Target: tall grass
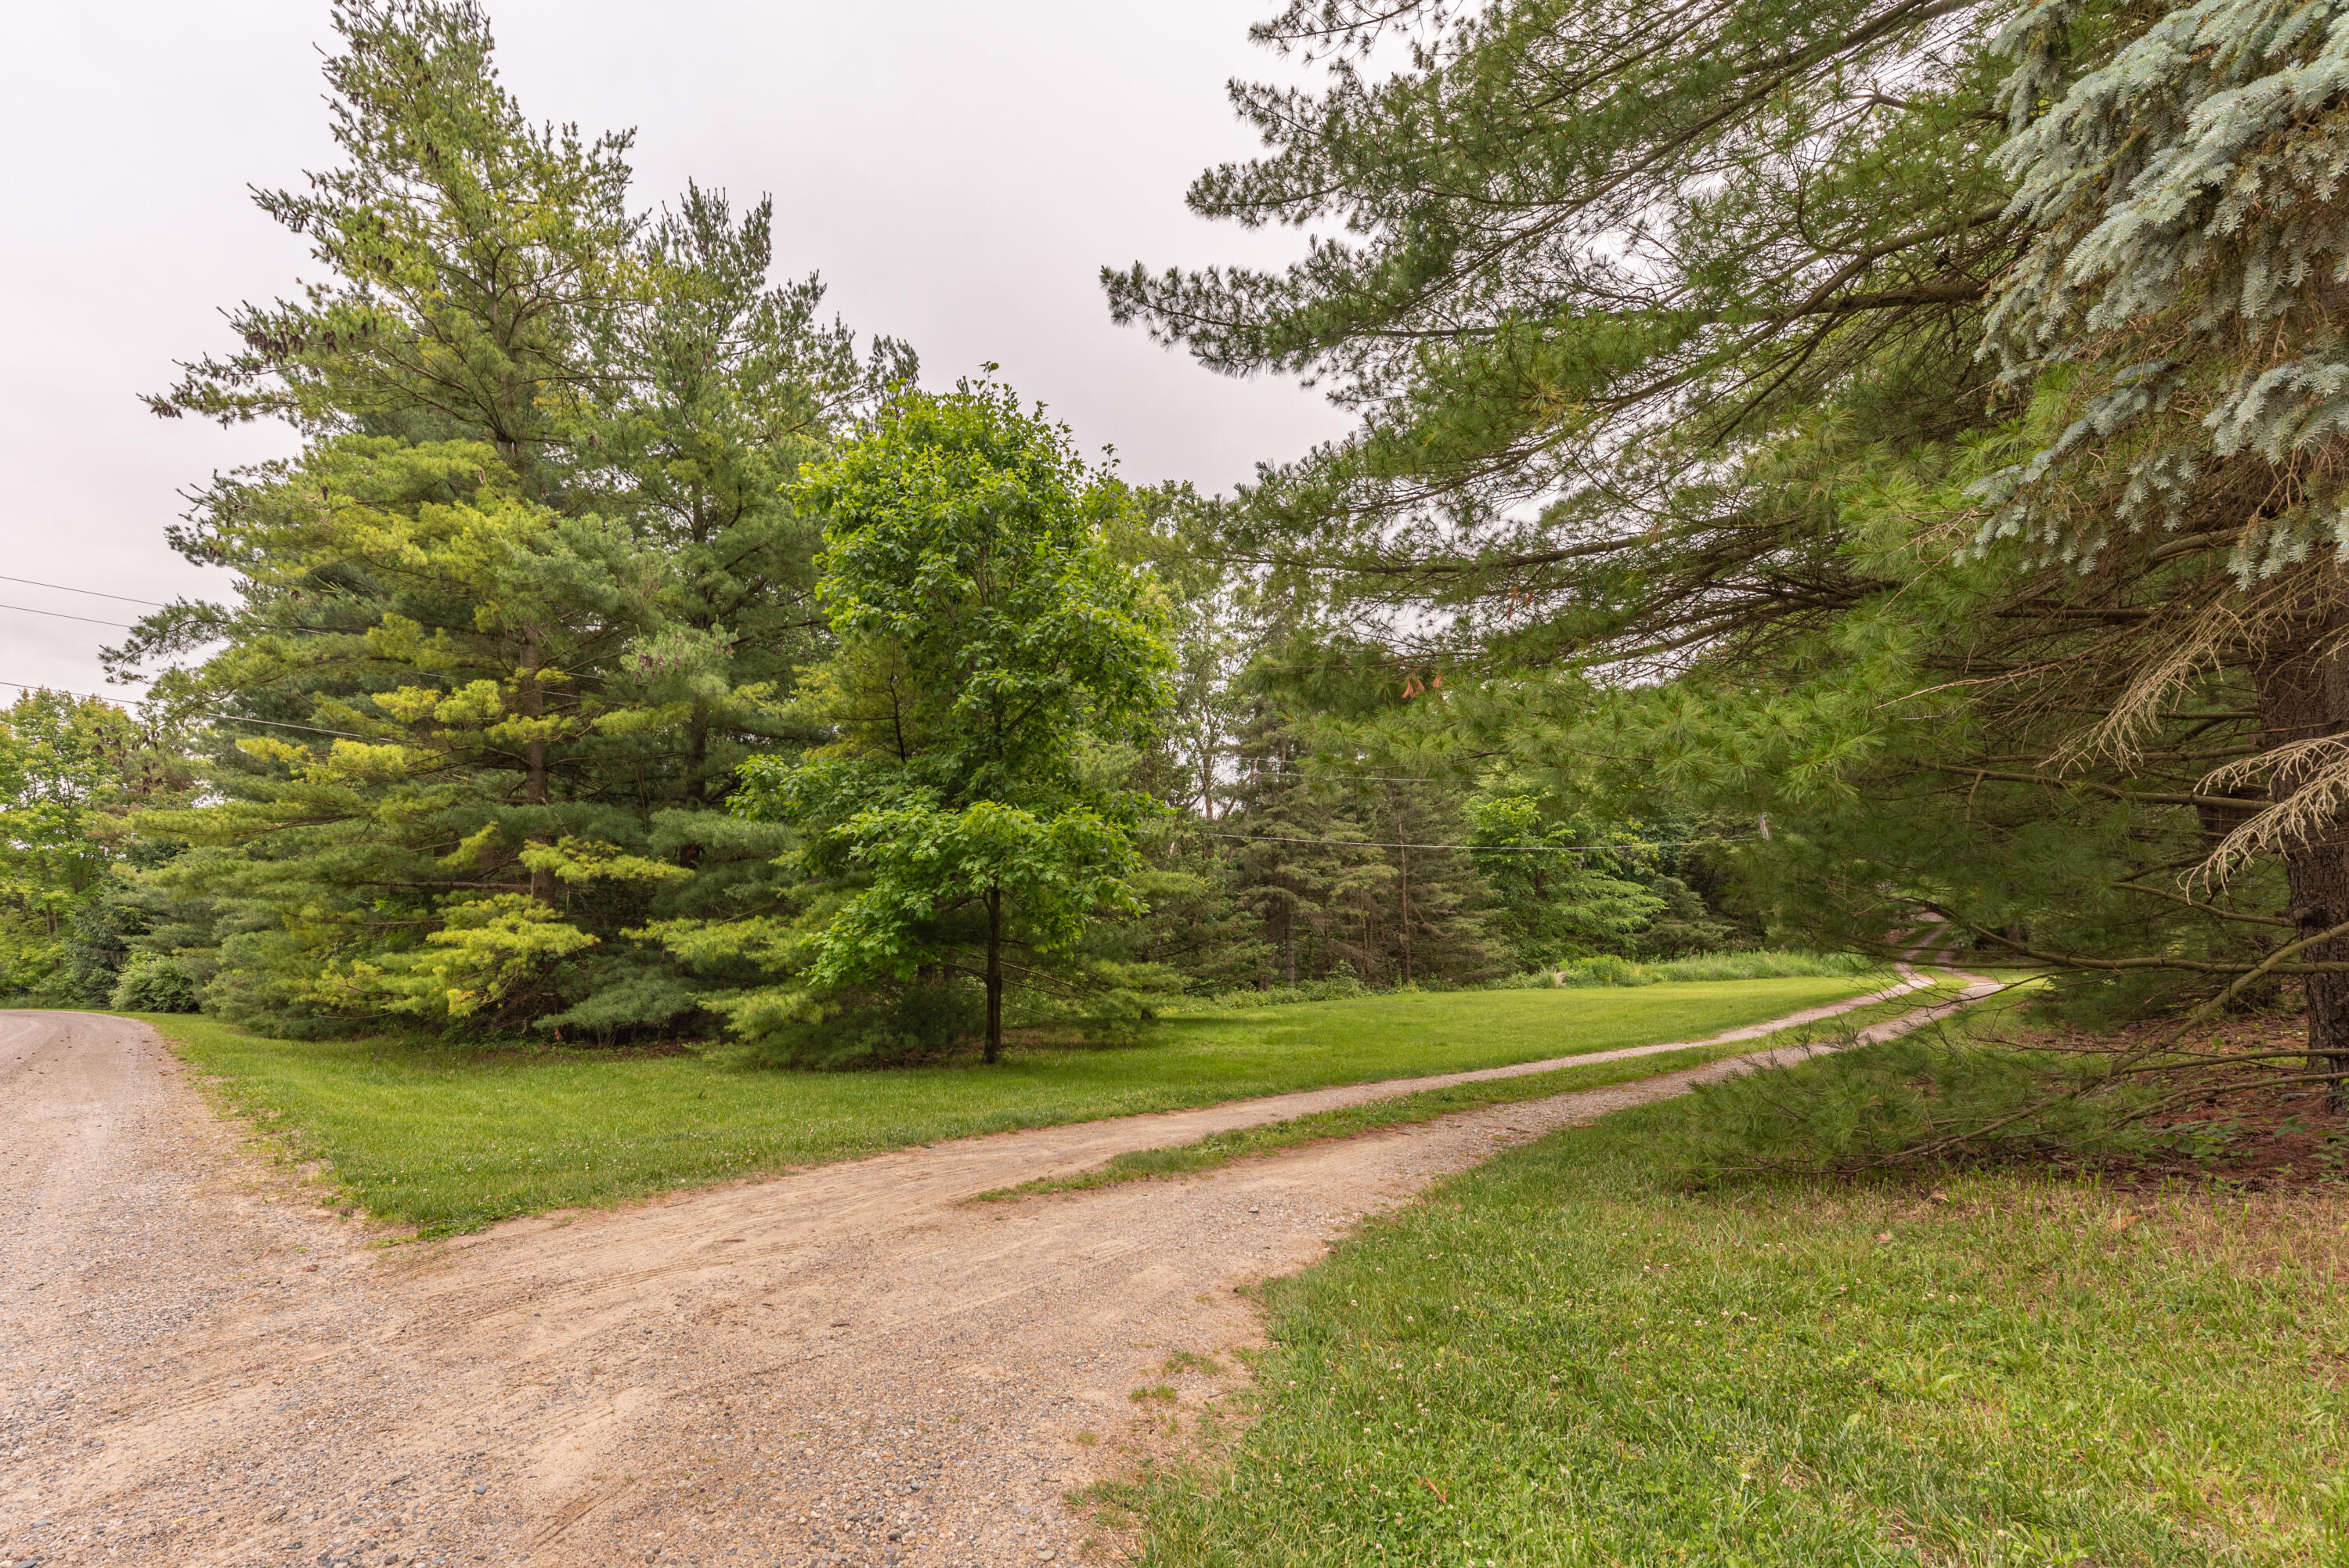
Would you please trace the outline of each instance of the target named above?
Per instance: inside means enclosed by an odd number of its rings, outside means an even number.
[[[1685,981],[1736,981],[1771,978],[1859,976],[1888,969],[1882,960],[1856,954],[1767,950],[1700,954],[1671,960],[1639,962],[1607,954],[1572,960],[1557,972],[1538,972],[1520,983],[1536,987],[1552,985],[1569,986],[1636,986]]]
[[[1595,986],[1644,986],[1666,983],[1861,977],[1882,972],[1889,982],[1891,974],[1882,960],[1858,954],[1775,950],[1697,954],[1678,959],[1640,962],[1607,954],[1571,960],[1560,970],[1542,970],[1465,987],[1444,985],[1399,987],[1401,993],[1461,989],[1513,990]],[[1168,997],[1154,1009],[1164,1016],[1248,1010],[1308,1002],[1340,1000],[1381,994],[1353,977],[1230,992],[1208,997]]]

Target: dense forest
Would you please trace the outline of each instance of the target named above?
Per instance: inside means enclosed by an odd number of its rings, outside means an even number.
[[[2311,1074],[2349,1065],[2349,673],[2340,171],[2347,18],[2326,5],[1726,0],[1720,4],[1299,0],[1256,30],[1319,85],[1232,88],[1263,154],[1203,172],[1188,200],[1203,216],[1311,233],[1288,268],[1105,268],[1108,310],[1220,372],[1306,377],[1359,416],[1357,433],[1212,499],[1099,465],[991,370],[927,383],[912,346],[828,317],[819,280],[772,277],[773,206],[697,187],[647,209],[630,187],[629,138],[532,121],[499,83],[482,12],[445,0],[349,0],[326,70],[339,163],[259,203],[310,245],[318,281],[231,315],[233,341],[148,399],[157,417],[290,424],[300,455],[215,479],[168,539],[186,558],[235,573],[233,598],[160,611],[108,655],[114,674],[153,682],[141,708],[30,693],[0,731],[7,986],[30,998],[209,1013],[294,1037],[395,1026],[601,1042],[722,1032],[784,1062],[843,1062],[999,1044],[1006,1028],[1117,1028],[1185,993],[1506,982],[1568,966],[1780,944],[1872,953],[1927,918],[2061,979],[2067,1004],[2105,1016],[2306,1000]]]

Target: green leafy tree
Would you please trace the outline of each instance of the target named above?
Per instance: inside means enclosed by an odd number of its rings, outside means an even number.
[[[1140,739],[1166,704],[1169,662],[1160,598],[1145,573],[1120,564],[1104,540],[1103,521],[1128,502],[1123,487],[1083,468],[1061,430],[1020,409],[1007,388],[967,385],[950,396],[905,395],[889,403],[869,432],[803,479],[799,503],[825,522],[821,593],[839,649],[812,681],[805,709],[827,723],[834,738],[801,759],[750,763],[737,810],[786,821],[809,836],[802,858],[811,876],[841,884],[805,938],[804,993],[811,997],[932,974],[975,975],[984,986],[986,1057],[999,1053],[1011,950],[1040,955],[1073,946],[1100,911],[1137,908],[1135,830],[1152,813],[1148,798],[1112,779],[1116,749]]]
[[[112,989],[110,969],[98,996],[88,997],[78,969],[79,940],[110,892],[131,836],[127,819],[131,810],[173,798],[189,781],[183,758],[123,710],[96,698],[41,690],[24,693],[0,715],[0,992],[103,1001]]]
[[[1495,892],[1496,930],[1524,967],[1555,967],[1567,960],[1597,953],[1627,953],[1668,905],[1639,875],[1649,847],[1627,828],[1600,829],[1581,819],[1546,822],[1538,800],[1527,794],[1498,792],[1482,795],[1468,805],[1475,862]]]

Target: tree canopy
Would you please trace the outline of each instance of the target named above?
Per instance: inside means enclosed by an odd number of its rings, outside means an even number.
[[[157,414],[290,423],[301,453],[215,480],[171,540],[238,588],[150,616],[109,658],[155,680],[150,734],[191,738],[191,771],[22,886],[17,985],[101,997],[129,971],[221,1012],[299,1031],[404,1022],[608,1040],[719,1027],[792,1062],[928,1053],[1081,1016],[1094,1027],[1196,989],[1462,983],[1775,940],[1876,950],[1929,917],[2064,976],[2071,1004],[2233,1006],[2286,984],[2309,999],[2316,1077],[2349,1063],[2349,696],[2342,451],[2334,9],[2032,0],[1728,0],[1688,9],[1638,0],[1296,0],[1255,30],[1305,81],[1231,89],[1264,149],[1195,181],[1199,215],[1305,232],[1291,265],[1106,268],[1108,309],[1221,372],[1301,377],[1360,416],[1355,431],[1219,497],[1119,480],[992,380],[925,393],[910,350],[824,318],[821,281],[773,282],[775,207],[696,186],[655,210],[633,204],[628,137],[530,120],[499,80],[488,22],[470,0],[351,0],[326,68],[337,163],[260,205],[312,243],[319,281],[229,315],[237,346],[188,362]]]
[[[809,835],[801,863],[842,891],[819,907],[807,935],[805,987],[779,1004],[803,1016],[823,995],[858,986],[971,976],[983,985],[986,1059],[1002,1047],[1008,943],[1035,956],[1074,946],[1100,911],[1144,909],[1131,882],[1140,867],[1131,837],[1153,802],[1116,782],[1122,763],[1165,705],[1169,654],[1158,625],[1164,613],[1148,577],[1111,555],[1102,525],[1125,500],[1123,485],[1083,470],[1061,431],[1020,409],[1007,388],[968,386],[944,397],[908,392],[886,405],[869,431],[802,476],[799,502],[825,523],[819,589],[837,643],[832,656],[810,675],[802,707],[839,738],[796,758],[765,758],[746,764],[740,814],[784,820]]]
[[[1955,918],[1988,944],[2088,977],[2129,976],[2204,995],[2296,975],[2326,1072],[2349,1063],[2349,876],[2333,757],[2341,636],[2335,465],[2335,10],[2328,6],[1735,3],[1693,8],[1503,0],[1477,6],[1299,0],[1257,35],[1321,67],[1319,89],[1234,88],[1266,153],[1201,175],[1193,210],[1247,224],[1330,224],[1288,268],[1105,271],[1112,311],[1224,370],[1309,373],[1362,412],[1359,434],[1262,477],[1224,519],[1226,549],[1361,630],[1375,669],[1405,689],[1449,679],[1434,700],[1395,707],[1361,733],[1421,769],[1520,770],[1553,810],[1705,817],[1785,918],[1831,939],[1861,943],[1928,913]]]

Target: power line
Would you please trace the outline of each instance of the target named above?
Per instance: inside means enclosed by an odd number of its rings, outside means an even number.
[[[134,624],[119,623],[31,607],[0,604],[0,611],[15,611],[123,629],[139,629]],[[344,632],[332,629],[298,626],[262,627],[261,634],[366,635],[365,632]],[[227,634],[216,634],[217,637],[224,639]],[[150,603],[132,599],[131,603]],[[11,578],[7,581],[27,581]],[[67,590],[75,592],[88,592],[81,590]]]
[[[0,581],[21,583],[160,608],[170,607],[160,603],[91,590],[4,574],[0,574]]]
[[[1401,842],[1225,833],[1199,829],[1200,835],[1247,842],[1267,842],[1363,848],[1438,850],[1490,852],[1575,852],[1596,851],[1618,852],[1680,847],[1641,841],[1630,843],[1589,845],[1503,845]],[[1747,839],[1692,841],[1712,843],[1729,843],[1753,841]]]
[[[285,721],[274,721],[200,709],[191,716],[224,722],[287,728],[319,734],[366,740],[373,738],[354,732],[347,732]],[[0,685],[25,692],[56,692],[61,695],[120,706],[117,699],[104,695],[77,692],[59,687],[29,686],[20,683],[0,681]]]
[[[1464,780],[1448,778],[1387,775],[1359,769],[1308,769],[1259,767],[1246,771],[1264,774],[1278,778],[1291,778],[1307,781],[1351,778],[1375,782],[1418,782],[1459,783]]]
[[[51,686],[30,686],[20,683],[0,681],[0,685],[27,692],[53,692],[66,696],[112,704],[119,706],[118,699],[104,695],[78,692]]]
[[[136,629],[130,624],[118,623],[41,609],[6,604],[0,604],[0,610],[26,613],[123,629]]]

